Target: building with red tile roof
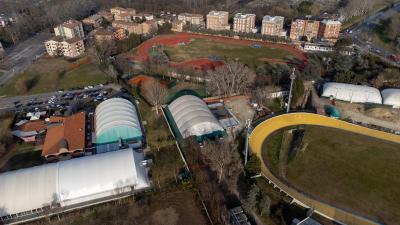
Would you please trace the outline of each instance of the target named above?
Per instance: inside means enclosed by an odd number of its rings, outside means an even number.
[[[46,136],[42,151],[42,155],[49,161],[56,161],[84,155],[85,147],[85,140],[86,132],[85,128],[86,124],[86,116],[85,112],[80,112],[68,117],[62,117],[50,118],[50,122],[54,125],[49,125]]]

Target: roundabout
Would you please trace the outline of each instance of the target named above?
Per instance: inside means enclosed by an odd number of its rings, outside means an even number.
[[[377,220],[370,219],[355,212],[343,209],[313,197],[304,191],[296,188],[283,181],[280,177],[275,176],[274,174],[268,167],[263,159],[263,144],[273,133],[284,128],[301,125],[311,125],[336,129],[379,139],[396,143],[400,143],[400,136],[376,130],[371,129],[321,115],[309,113],[292,113],[275,116],[260,123],[254,127],[249,137],[249,145],[252,151],[258,155],[263,163],[262,166],[262,173],[269,181],[292,198],[297,203],[313,209],[318,213],[326,217],[334,220],[340,223],[347,224],[380,224]]]

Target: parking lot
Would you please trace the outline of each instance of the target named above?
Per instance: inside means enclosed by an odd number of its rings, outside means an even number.
[[[80,101],[83,102],[93,102],[106,100],[108,95],[114,90],[119,89],[113,85],[106,85],[101,84],[93,86],[89,86],[79,89],[72,89],[66,91],[62,90],[55,92],[34,95],[20,96],[4,98],[0,98],[0,111],[16,112],[27,111],[39,111],[53,109],[64,110],[71,106],[75,103]]]

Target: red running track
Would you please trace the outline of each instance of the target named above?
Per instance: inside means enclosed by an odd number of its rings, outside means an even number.
[[[128,57],[128,59],[136,61],[146,61],[149,57],[149,51],[152,46],[157,45],[162,45],[171,46],[176,45],[180,43],[189,43],[191,39],[200,38],[212,40],[227,43],[246,45],[250,45],[256,43],[262,46],[272,48],[279,48],[285,50],[289,52],[294,56],[301,61],[303,67],[307,62],[307,58],[305,54],[300,50],[290,45],[284,44],[264,42],[262,41],[245,40],[241,40],[225,37],[214,36],[198,34],[184,33],[177,33],[179,34],[164,35],[158,36],[147,41],[138,46],[136,53],[133,55]],[[176,67],[191,67],[196,70],[200,69],[203,70],[212,69],[219,65],[223,65],[223,61],[213,61],[208,59],[202,58],[179,63],[171,62],[171,66]]]

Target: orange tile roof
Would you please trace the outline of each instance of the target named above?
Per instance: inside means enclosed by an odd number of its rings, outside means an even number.
[[[84,150],[85,146],[85,138],[86,134],[85,129],[85,123],[86,117],[85,112],[80,112],[68,117],[60,117],[50,118],[50,121],[57,122],[61,122],[60,125],[48,128],[42,152],[42,156],[56,155],[60,154],[60,142],[66,139],[68,147],[67,148],[70,153],[74,152],[76,150]]]
[[[35,121],[29,121],[26,123],[18,127],[18,131],[19,130],[23,132],[36,131],[42,131],[46,129],[46,126],[42,120],[39,120]]]

